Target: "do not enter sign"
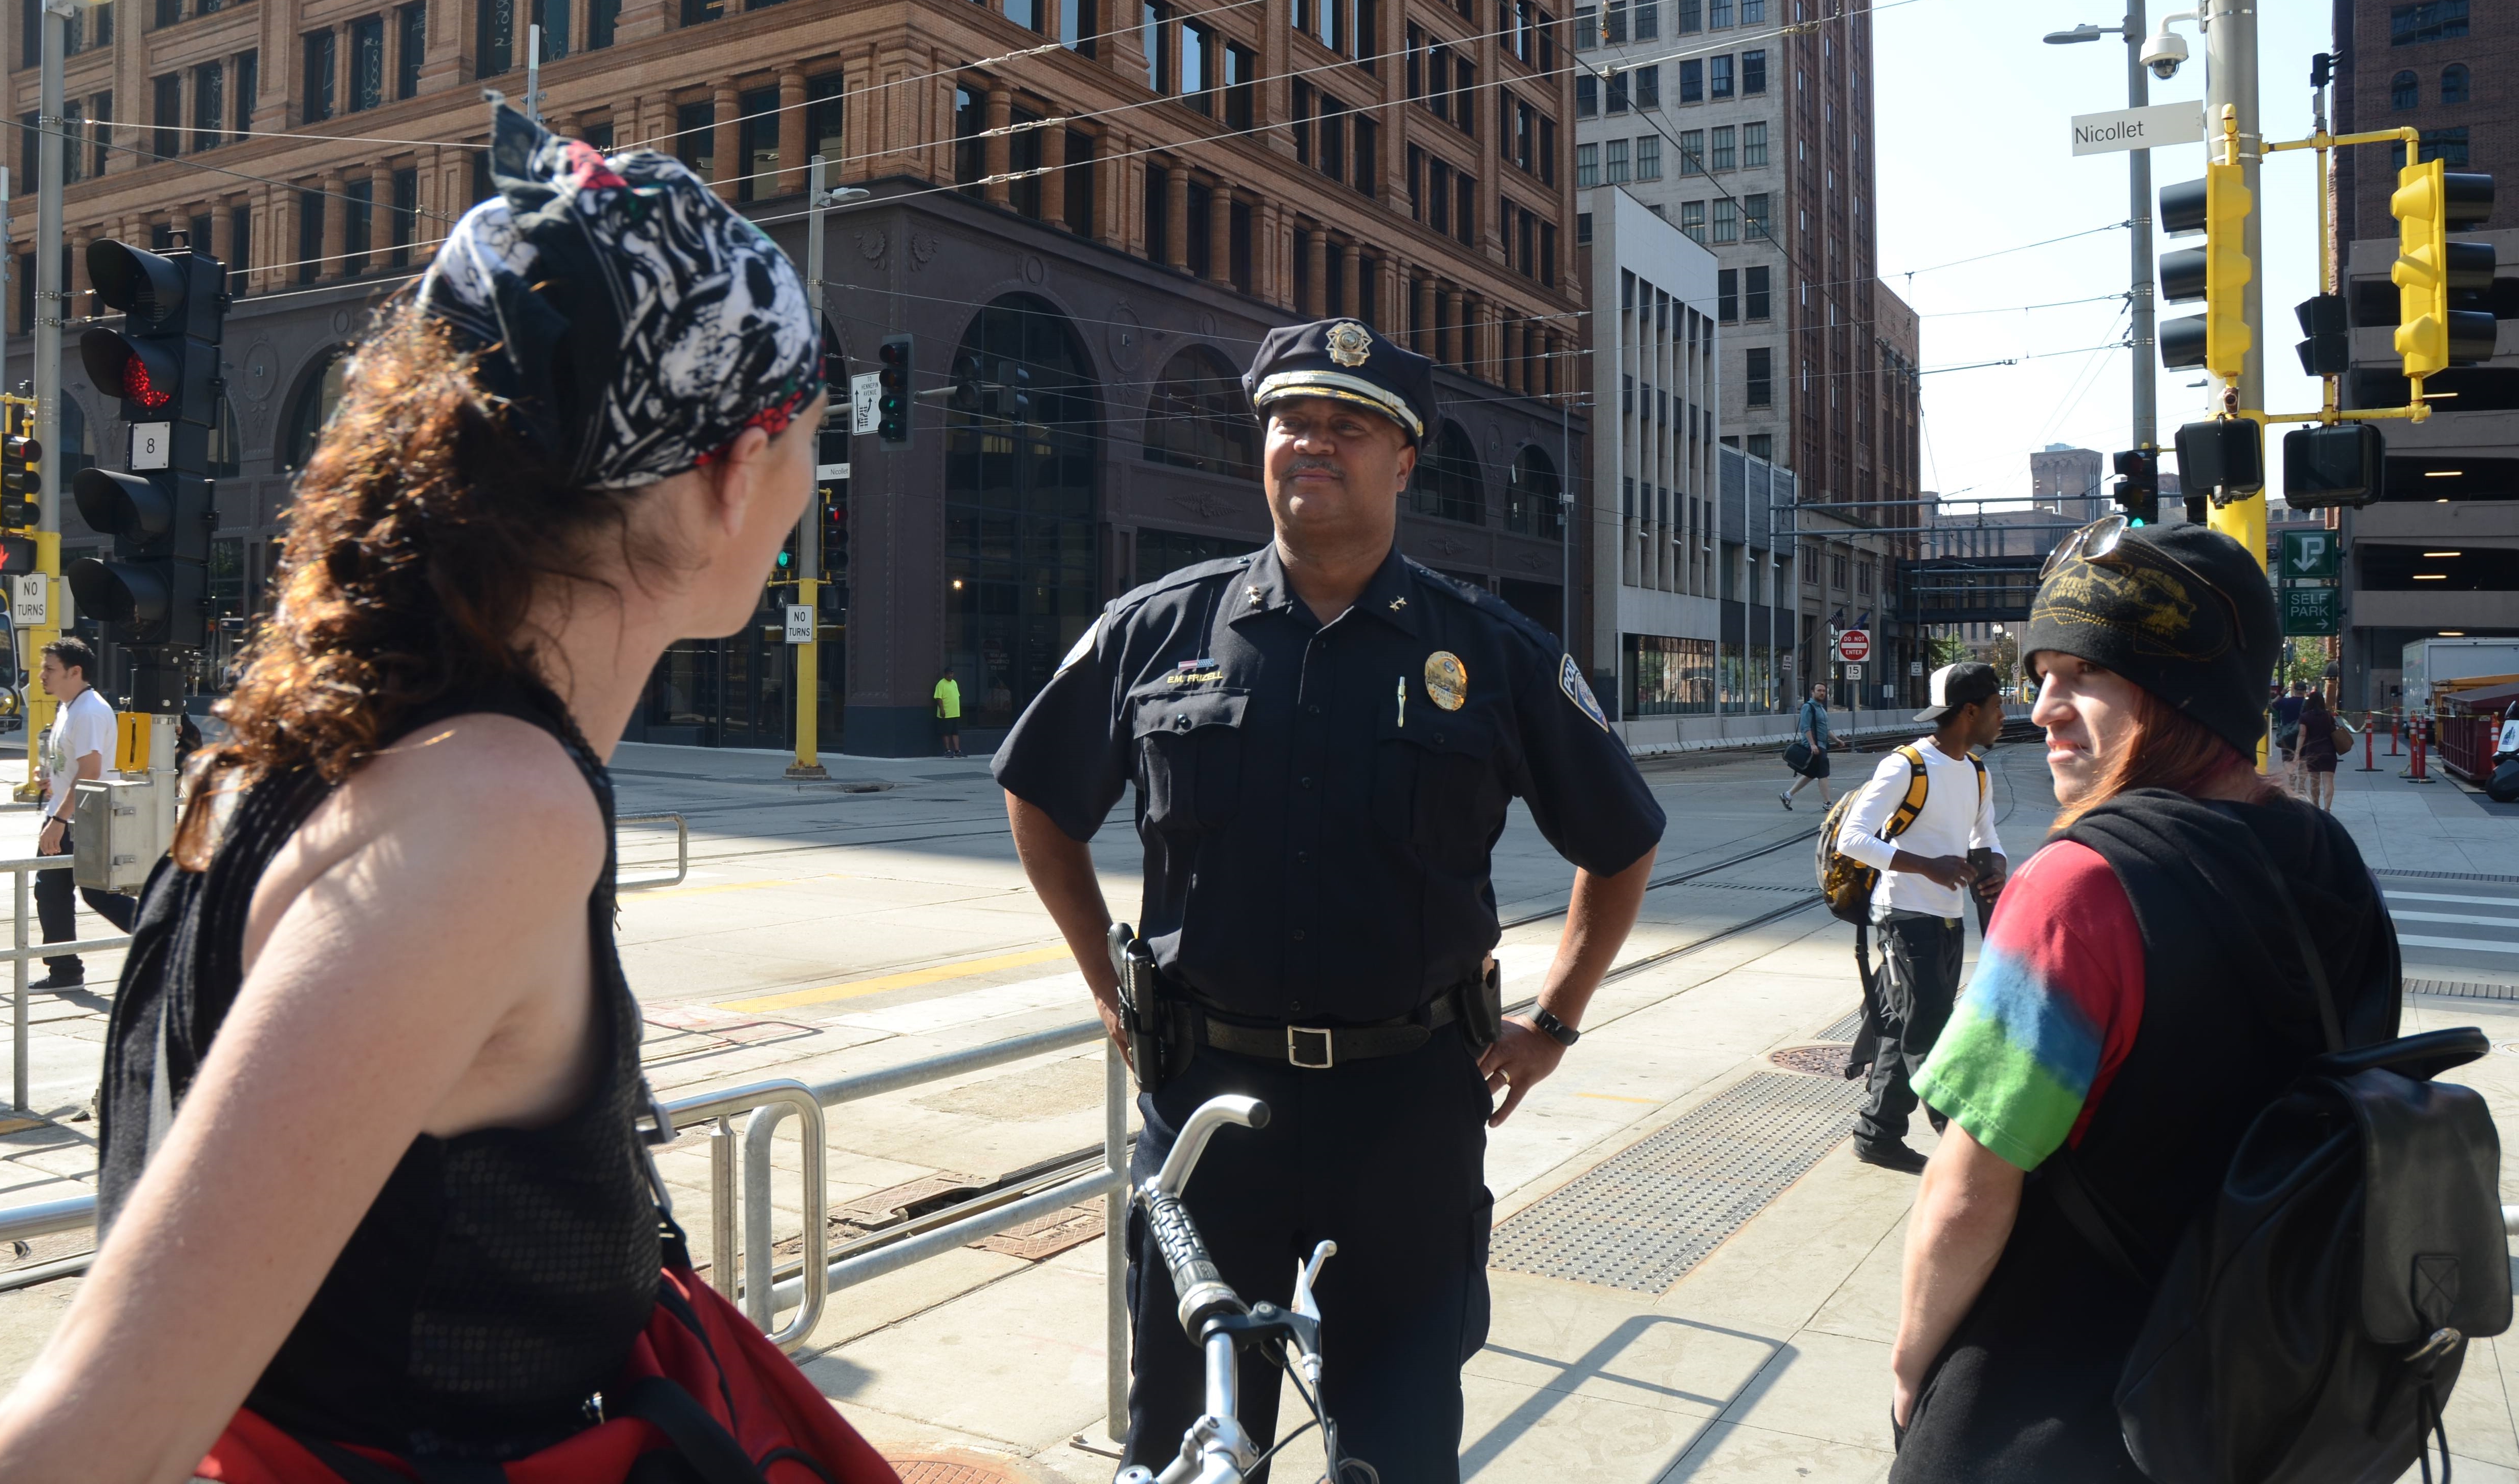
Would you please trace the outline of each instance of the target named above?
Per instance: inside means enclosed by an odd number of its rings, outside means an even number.
[[[1868,659],[1870,646],[1868,631],[1858,629],[1841,632],[1836,643],[1838,661],[1846,663],[1860,663]]]

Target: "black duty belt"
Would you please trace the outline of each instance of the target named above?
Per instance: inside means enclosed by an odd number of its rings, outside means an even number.
[[[1457,1020],[1459,990],[1447,991],[1427,1005],[1423,1021],[1412,1017],[1355,1026],[1246,1026],[1229,1024],[1212,1015],[1202,1015],[1205,1044],[1220,1050],[1271,1061],[1281,1059],[1295,1068],[1323,1070],[1349,1062],[1409,1053],[1425,1045],[1435,1030]]]

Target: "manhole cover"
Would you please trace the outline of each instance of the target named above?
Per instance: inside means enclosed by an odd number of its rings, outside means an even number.
[[[1769,1054],[1766,1061],[1779,1069],[1811,1076],[1841,1078],[1850,1046],[1844,1043],[1824,1043],[1784,1048]]]
[[[1029,1484],[1028,1476],[1014,1471],[1002,1463],[972,1455],[933,1454],[892,1458],[888,1460],[905,1484]]]

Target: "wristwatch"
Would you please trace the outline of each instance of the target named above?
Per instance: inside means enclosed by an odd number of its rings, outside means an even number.
[[[1533,1009],[1532,1022],[1537,1028],[1566,1047],[1571,1047],[1579,1040],[1581,1032],[1574,1027],[1566,1024],[1551,1012],[1543,1008]]]

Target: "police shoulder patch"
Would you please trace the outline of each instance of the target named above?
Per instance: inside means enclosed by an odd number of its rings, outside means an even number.
[[[1577,665],[1569,654],[1562,658],[1559,676],[1561,688],[1569,700],[1585,715],[1606,731],[1611,728],[1605,714]]]
[[[1058,673],[1062,673],[1088,655],[1092,650],[1098,636],[1103,615],[1097,615],[1096,619],[1080,637],[1057,667]]]

